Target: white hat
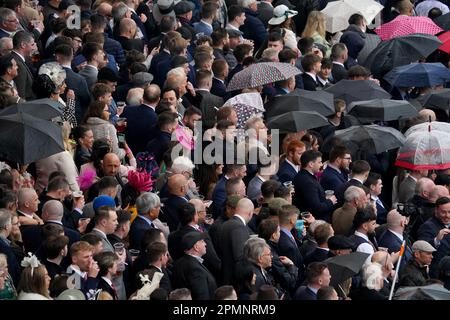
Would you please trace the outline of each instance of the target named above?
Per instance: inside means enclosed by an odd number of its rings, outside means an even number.
[[[294,10],[290,10],[286,5],[279,5],[274,8],[273,15],[273,16],[268,22],[268,24],[273,25],[278,25],[282,23],[287,20],[287,19],[297,15],[299,13],[298,12]]]
[[[56,87],[60,87],[62,85],[66,78],[66,71],[56,62],[49,62],[44,64],[39,68],[38,75],[44,74],[48,75]]]

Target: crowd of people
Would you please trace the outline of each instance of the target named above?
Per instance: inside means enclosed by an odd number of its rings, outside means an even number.
[[[325,126],[274,136],[268,128],[264,105],[279,96],[298,92],[323,90],[342,80],[369,81],[388,90],[396,100],[408,100],[445,86],[444,82],[433,88],[393,87],[357,62],[367,34],[373,33],[362,14],[351,14],[348,28],[336,34],[326,33],[324,9],[330,0],[149,0],[3,0],[0,10],[0,112],[41,98],[60,103],[62,114],[53,121],[60,126],[64,150],[28,164],[0,158],[0,299],[38,300],[61,299],[120,300],[133,299],[168,300],[387,300],[392,289],[440,284],[443,291],[450,290],[450,170],[407,170],[394,167],[396,149],[380,153],[355,152],[338,139],[333,140],[334,131],[350,127],[356,120],[346,113],[346,101],[334,98],[334,112]],[[231,91],[226,89],[231,80],[242,71],[260,63],[284,63],[299,69],[299,74],[273,83]],[[435,18],[448,12],[447,1],[383,0],[383,24],[400,15],[419,15]],[[337,283],[328,259],[358,252],[368,254],[358,273]],[[415,124],[436,120],[448,122],[448,111],[423,107],[415,118],[400,121],[376,122],[381,126],[391,126],[403,132]],[[426,59],[449,67],[450,55],[438,50]],[[195,161],[194,152],[212,150],[216,162]],[[73,19],[71,4],[79,8],[79,19]],[[332,142],[325,148],[324,140]]]

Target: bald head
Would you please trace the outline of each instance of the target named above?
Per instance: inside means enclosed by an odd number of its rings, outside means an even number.
[[[143,98],[145,103],[152,105],[156,105],[159,101],[160,99],[161,91],[158,85],[154,84],[152,84],[145,87],[144,90]]]
[[[444,197],[448,197],[449,195],[449,191],[446,186],[439,185],[435,185],[433,189],[431,191],[429,197],[429,201],[433,203],[435,203],[438,198]]]
[[[396,209],[394,209],[390,211],[387,216],[387,224],[388,228],[394,228],[400,226],[405,219],[405,217],[400,214]]]
[[[431,121],[436,121],[436,115],[434,111],[429,109],[423,109],[419,111],[419,113],[418,118],[420,122],[426,122],[430,121],[430,117],[431,117]]]
[[[174,195],[183,196],[185,196],[187,192],[188,188],[188,179],[182,174],[175,174],[168,178],[168,184],[169,192]]]
[[[198,199],[192,199],[188,202],[191,203],[193,205],[194,205],[196,212],[204,211],[205,210],[205,206],[202,200]]]
[[[144,90],[145,89],[137,87],[139,88],[135,88],[129,89],[126,99],[128,105],[138,105],[142,104],[143,100]]]
[[[48,200],[44,205],[42,211],[42,217],[44,221],[47,221],[52,220],[61,221],[63,216],[64,210],[63,206],[61,202],[56,200]]]
[[[118,156],[114,153],[108,153],[103,157],[102,169],[105,176],[115,176],[118,172],[119,174],[120,166],[120,160]]]
[[[134,38],[136,31],[136,24],[133,19],[127,18],[125,18],[121,20],[119,27],[120,35],[131,39]]]
[[[426,199],[429,199],[431,193],[435,186],[434,182],[430,179],[425,177],[418,179],[415,189],[415,194],[420,196]]]
[[[253,214],[254,208],[252,201],[247,198],[240,199],[237,205],[235,214],[241,216],[246,222],[247,224],[251,219]]]
[[[105,17],[111,16],[112,12],[112,7],[109,3],[105,2],[104,2],[100,4],[97,9],[97,13]]]

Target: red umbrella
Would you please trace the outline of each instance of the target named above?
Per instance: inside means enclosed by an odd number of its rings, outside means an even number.
[[[408,35],[417,33],[424,34],[435,35],[443,30],[433,22],[430,18],[426,17],[411,17],[404,15],[400,15],[390,22],[382,25],[374,30],[380,36],[382,40],[389,40],[396,37]]]
[[[437,37],[441,40],[443,44],[438,48],[440,50],[450,54],[450,31],[446,31],[448,32],[443,33]]]

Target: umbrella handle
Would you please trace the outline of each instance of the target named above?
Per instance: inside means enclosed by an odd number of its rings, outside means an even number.
[[[338,286],[342,293],[344,297],[345,300],[347,297],[346,293],[345,292],[339,283]]]

